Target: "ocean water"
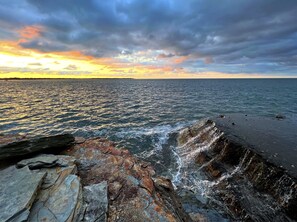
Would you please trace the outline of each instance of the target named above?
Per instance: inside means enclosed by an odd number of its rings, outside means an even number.
[[[138,157],[151,162],[154,166],[158,174],[171,178],[176,188],[191,191],[198,202],[206,205],[210,202],[221,205],[211,196],[215,193],[213,189],[218,181],[212,182],[203,176],[192,162],[191,155],[197,152],[187,154],[186,148],[176,146],[176,134],[181,129],[205,118],[222,114],[239,113],[274,118],[276,114],[284,115],[288,120],[297,123],[297,79],[227,80],[138,80],[120,79],[104,80],[94,79],[92,80],[20,80],[0,81],[0,134],[21,133],[33,135],[51,135],[61,133],[71,133],[76,136],[91,137],[102,136],[118,142],[118,146],[127,148]],[[198,206],[198,211],[208,215],[211,221],[229,221],[215,211],[206,210]],[[200,150],[208,149],[211,145],[211,141],[209,144],[200,144]],[[232,176],[232,174],[221,177],[224,179]],[[218,138],[214,133],[214,139]],[[235,168],[234,173],[239,170]]]
[[[162,149],[162,143],[165,143],[170,132],[192,123],[205,117],[227,113],[239,113],[252,114],[260,116],[273,117],[277,114],[282,114],[293,121],[297,120],[297,79],[226,80],[103,80],[93,79],[95,80],[26,80],[0,81],[0,133],[27,133],[35,135],[41,134],[45,135],[66,132],[73,133],[78,136],[90,137],[95,136],[105,136],[118,141],[125,140],[127,148],[134,148],[134,152],[142,151],[146,149],[143,145],[150,141],[142,140],[148,136],[147,140],[153,140],[156,149]],[[133,139],[141,144],[133,144]]]
[[[98,136],[103,136],[118,142],[120,146],[128,148],[133,153],[152,162],[162,172],[173,174],[178,166],[178,158],[170,141],[172,133],[203,118],[226,113],[243,113],[273,118],[278,113],[293,121],[297,121],[297,79],[206,80],[170,80],[92,79],[90,80],[22,80],[0,81],[0,133],[24,133],[34,135],[45,135],[63,133],[72,133],[77,136],[91,137]]]

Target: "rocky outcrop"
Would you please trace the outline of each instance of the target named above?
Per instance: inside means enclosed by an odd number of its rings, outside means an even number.
[[[108,221],[192,221],[183,210],[176,194],[174,193],[171,182],[162,178],[157,179],[155,183],[152,178],[155,173],[153,167],[148,163],[141,161],[130,154],[127,150],[115,148],[115,144],[105,139],[98,138],[96,139],[91,139],[76,145],[72,148],[66,151],[65,154],[73,156],[77,159],[78,170],[78,174],[81,178],[83,186],[90,186],[107,181],[108,192],[109,200]],[[161,181],[164,181],[163,186]]]
[[[14,159],[20,157],[22,158],[27,157],[33,154],[40,153],[57,153],[70,146],[71,146],[74,141],[74,137],[70,134],[64,134],[62,135],[50,136],[46,137],[36,138],[28,138],[24,136],[11,136],[13,135],[0,136],[0,160],[10,159]]]
[[[191,165],[196,165],[197,167],[187,168],[198,170],[206,175],[211,183],[212,194],[216,204],[219,203],[220,207],[233,219],[247,221],[286,221],[297,220],[297,216],[296,212],[297,206],[297,179],[289,173],[282,167],[277,165],[260,152],[261,148],[257,149],[249,144],[244,138],[237,137],[233,134],[229,134],[229,130],[211,120],[200,122],[181,131],[178,138],[179,144],[179,154]],[[231,121],[228,127],[240,127],[238,122]],[[256,143],[264,144],[259,138]],[[245,119],[244,124],[248,123]],[[261,131],[256,132],[261,134]]]
[[[192,221],[184,211],[177,195],[170,180],[160,177],[153,178],[155,172],[151,165],[132,156],[127,150],[115,148],[115,144],[105,139],[99,138],[86,140],[81,138],[77,138],[75,144],[59,155],[45,154],[39,155],[29,159],[24,159],[11,166],[0,171],[0,221],[57,221],[61,222],[80,221],[86,222],[125,221]],[[13,143],[7,137],[8,144]]]
[[[82,190],[80,180],[75,174],[76,170],[75,160],[73,157],[57,155],[41,155],[34,158],[21,161],[16,166],[12,166],[4,170],[0,171],[1,176],[0,181],[1,181],[0,212],[0,221],[78,221],[83,209]]]

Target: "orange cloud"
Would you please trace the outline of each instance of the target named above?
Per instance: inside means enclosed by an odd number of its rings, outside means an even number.
[[[28,39],[36,38],[36,37],[40,36],[41,31],[42,33],[43,28],[39,26],[25,26],[25,27],[19,30],[18,31],[19,34],[21,38]]]
[[[179,64],[184,62],[189,59],[191,58],[188,56],[181,56],[177,58],[172,59],[174,60],[172,61],[176,64]]]
[[[128,62],[117,58],[108,57],[98,58],[92,56],[86,55],[82,52],[78,51],[56,52],[41,52],[35,49],[27,49],[18,44],[18,41],[0,41],[0,78],[19,77],[42,78],[121,78],[125,77],[142,79],[153,78],[155,79],[160,78],[247,78],[249,77],[258,78],[263,76],[255,74],[246,74],[244,73],[232,74],[216,72],[199,72],[191,71],[185,68],[175,66],[187,60],[201,59],[206,63],[212,63],[211,57],[204,57],[197,55],[179,56],[168,58],[168,62],[154,63],[143,63],[132,60]],[[34,31],[29,34],[22,35],[30,37],[38,36],[40,32],[36,31],[35,35]]]

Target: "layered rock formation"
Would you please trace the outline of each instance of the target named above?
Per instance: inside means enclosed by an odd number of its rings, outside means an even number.
[[[83,209],[82,190],[79,177],[75,176],[76,170],[75,160],[73,157],[57,155],[41,155],[34,158],[24,160],[15,165],[0,171],[1,176],[0,217],[0,221],[77,221]]]
[[[50,136],[46,137],[30,138],[26,138],[26,136],[16,135],[4,135],[0,136],[0,160],[12,159],[29,157],[31,155],[42,152],[43,153],[57,153],[66,148],[70,146],[74,141],[74,137],[70,134],[64,134],[62,135]]]
[[[297,220],[297,180],[292,173],[292,169],[288,170],[284,166],[287,162],[282,164],[282,166],[278,165],[260,150],[264,147],[264,138],[260,136],[256,141],[249,139],[248,134],[241,134],[231,127],[239,127],[241,121],[247,126],[249,120],[245,116],[242,120],[237,118],[235,122],[233,118],[228,119],[228,128],[222,122],[226,120],[217,119],[200,122],[181,131],[178,138],[179,144],[178,152],[187,167],[188,173],[195,180],[195,174],[203,172],[208,178],[214,201],[216,205],[235,220],[254,221],[286,221]],[[272,146],[268,145],[273,142],[273,136],[267,136],[268,139],[266,147],[272,152]],[[261,130],[257,131],[258,128],[255,126],[249,129],[261,135]],[[286,148],[284,146],[278,148],[280,152]],[[186,183],[192,183],[191,180]],[[257,146],[253,146],[256,142]],[[292,159],[291,155],[288,159]]]
[[[15,164],[0,171],[0,221],[66,221],[92,221],[96,222],[105,221],[192,221],[183,210],[179,200],[174,190],[170,180],[156,177],[153,181],[154,171],[150,164],[139,160],[131,155],[127,150],[120,150],[115,148],[115,144],[105,139],[98,138],[89,140],[77,139],[73,147],[66,146],[63,155],[42,154],[29,159],[22,160]],[[14,142],[6,137],[3,141],[10,146],[8,141]],[[26,138],[14,137],[13,139],[27,140]],[[39,152],[44,152],[41,148]]]

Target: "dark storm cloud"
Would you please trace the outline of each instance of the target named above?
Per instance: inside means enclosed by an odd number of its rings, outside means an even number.
[[[0,9],[0,18],[1,38],[16,38],[14,32],[9,32],[9,28],[13,28],[31,25],[40,25],[45,28],[38,38],[21,43],[23,47],[37,49],[44,52],[53,51],[79,50],[85,54],[100,57],[106,57],[146,50],[164,50],[157,58],[166,58],[182,56],[188,56],[193,60],[183,63],[184,67],[196,68],[205,66],[214,71],[220,68],[227,72],[242,71],[241,63],[246,65],[246,72],[265,72],[265,68],[272,68],[276,72],[286,72],[291,73],[296,68],[297,60],[297,4],[296,0],[281,1],[277,0],[225,0],[221,1],[213,0],[189,0],[185,1],[171,0],[112,0],[108,1],[92,0],[65,0],[61,1],[55,0],[48,1],[32,0],[23,1],[19,0],[13,1],[3,0]]]
[[[67,51],[71,49],[71,48],[66,45],[67,44],[62,44],[56,41],[57,42],[50,42],[43,38],[41,38],[37,40],[31,40],[24,42],[20,43],[21,46],[25,48],[37,49],[42,52],[48,52],[59,51],[59,52],[63,51]]]

